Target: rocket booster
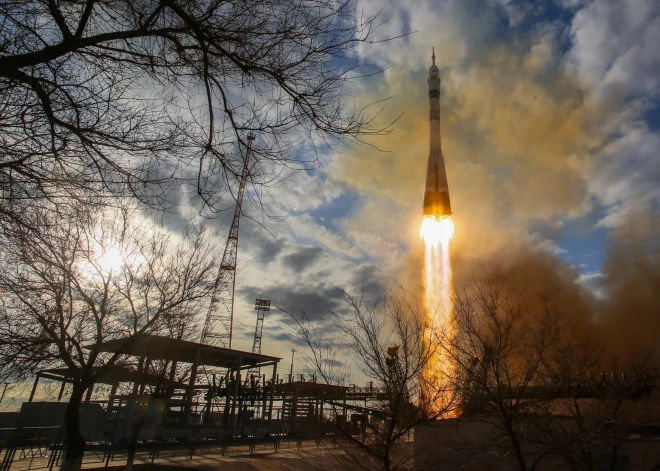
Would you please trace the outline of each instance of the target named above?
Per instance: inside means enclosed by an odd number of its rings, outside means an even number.
[[[435,54],[433,49],[432,59],[433,63],[429,70],[428,83],[429,87],[430,121],[430,151],[428,161],[426,183],[423,204],[423,216],[448,216],[452,215],[445,165],[441,145],[440,120],[440,83],[439,70],[435,63]]]

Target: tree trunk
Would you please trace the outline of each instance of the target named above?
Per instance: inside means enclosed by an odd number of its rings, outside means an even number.
[[[132,471],[133,466],[137,447],[137,442],[139,430],[139,426],[135,423],[132,427],[131,436],[129,443],[127,458],[126,466],[125,467],[125,471]]]
[[[145,421],[148,411],[146,410],[139,412],[137,401],[136,402],[134,412],[134,416],[132,421],[131,432],[127,456],[127,462],[125,467],[125,471],[132,471],[133,466],[136,453],[138,440],[140,431]]]
[[[506,425],[507,431],[512,443],[514,449],[514,453],[519,466],[520,471],[527,471],[527,468],[523,452],[515,430],[512,423],[507,420]]]
[[[64,420],[65,424],[65,456],[59,471],[80,471],[86,442],[80,431],[80,414],[79,410],[86,387],[79,383],[74,383],[70,399],[65,412],[65,416]]]
[[[611,470],[615,470],[617,465],[618,457],[618,443],[614,442],[612,445],[610,460],[610,468]]]
[[[390,471],[391,467],[390,458],[390,452],[389,448],[385,450],[384,449],[383,460],[383,470],[386,471]]]

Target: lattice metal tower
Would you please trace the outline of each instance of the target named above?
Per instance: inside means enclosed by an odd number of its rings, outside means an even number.
[[[233,314],[239,228],[241,209],[248,174],[249,162],[252,144],[255,139],[254,133],[250,133],[247,138],[248,144],[244,161],[236,202],[235,211],[226,244],[217,278],[216,278],[201,338],[201,343],[223,347],[231,349],[233,329]]]
[[[262,335],[265,312],[270,310],[270,306],[271,302],[270,299],[265,299],[257,298],[255,304],[255,311],[257,311],[257,319],[253,344],[252,353],[256,353],[260,354],[261,352]],[[255,378],[255,384],[258,384],[260,380],[260,368],[256,367],[249,370],[245,380],[245,384],[249,384],[253,375]]]

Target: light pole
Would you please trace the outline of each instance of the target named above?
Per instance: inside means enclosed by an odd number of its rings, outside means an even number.
[[[290,382],[293,382],[294,378],[293,377],[293,369],[294,361],[295,349],[292,349],[292,356],[290,370]]]

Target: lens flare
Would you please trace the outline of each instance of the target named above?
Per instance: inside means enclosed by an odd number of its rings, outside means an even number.
[[[424,216],[420,230],[420,238],[424,241],[425,247],[424,272],[424,304],[427,318],[425,324],[426,328],[425,339],[432,346],[434,352],[423,373],[422,400],[430,416],[449,417],[454,416],[449,411],[450,393],[447,386],[453,376],[452,364],[444,353],[442,345],[455,335],[452,317],[452,298],[451,294],[452,276],[449,248],[454,232],[454,225],[450,216]]]

